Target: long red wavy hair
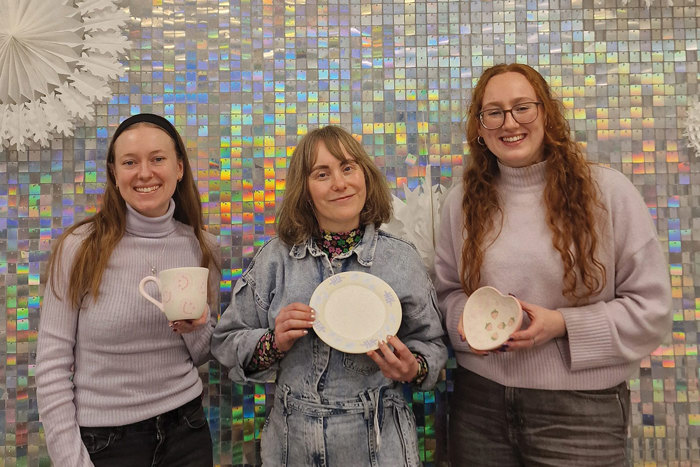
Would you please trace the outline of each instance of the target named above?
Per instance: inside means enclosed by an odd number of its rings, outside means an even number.
[[[543,143],[546,166],[544,198],[547,212],[547,223],[552,233],[553,246],[559,253],[564,266],[563,295],[575,302],[587,299],[603,290],[606,282],[604,265],[595,258],[599,242],[599,233],[596,228],[596,217],[604,208],[600,201],[596,185],[592,177],[590,167],[579,145],[571,138],[569,124],[563,115],[561,103],[553,97],[550,87],[541,75],[531,67],[521,64],[500,64],[487,69],[482,75],[473,91],[467,118],[467,133],[470,155],[463,179],[465,192],[462,204],[466,236],[462,250],[461,282],[466,293],[470,294],[480,286],[481,270],[486,250],[493,239],[497,236],[501,226],[496,226],[496,217],[502,215],[495,183],[499,170],[495,155],[478,142],[479,118],[486,85],[493,76],[508,72],[520,73],[529,81],[542,105],[540,118],[544,119],[545,130]]]

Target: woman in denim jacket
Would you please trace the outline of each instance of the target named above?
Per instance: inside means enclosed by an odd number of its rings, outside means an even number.
[[[234,288],[232,300],[216,327],[212,339],[212,354],[229,369],[229,377],[238,383],[277,381],[275,403],[263,429],[261,453],[263,464],[331,466],[356,465],[420,465],[415,420],[401,393],[399,382],[413,382],[421,389],[431,389],[447,359],[434,289],[416,250],[408,243],[377,230],[391,215],[390,194],[384,178],[360,145],[349,133],[331,125],[311,132],[300,141],[290,161],[286,194],[278,218],[278,236],[262,246]],[[308,303],[316,287],[329,276],[346,271],[363,271],[385,280],[398,295],[402,309],[402,321],[398,334],[378,343],[378,349],[362,354],[348,354],[327,346],[311,329],[316,316]]]

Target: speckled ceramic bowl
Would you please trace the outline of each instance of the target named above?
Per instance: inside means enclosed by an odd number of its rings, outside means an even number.
[[[501,294],[496,288],[485,286],[476,290],[468,299],[465,305],[462,318],[463,329],[468,343],[474,350],[493,350],[505,343],[511,334],[520,328],[523,314],[520,304],[514,297]]]

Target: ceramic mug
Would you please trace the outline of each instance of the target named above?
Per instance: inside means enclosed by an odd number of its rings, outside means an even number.
[[[202,267],[179,267],[160,271],[157,276],[146,276],[139,282],[139,293],[163,311],[169,321],[200,318],[208,306],[207,301],[208,273],[209,269]],[[155,282],[160,292],[162,302],[155,299],[144,289],[147,282]]]

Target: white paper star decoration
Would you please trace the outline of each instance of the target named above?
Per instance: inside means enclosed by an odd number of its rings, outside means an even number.
[[[14,146],[21,151],[34,141],[46,147],[53,136],[72,136],[77,121],[94,121],[94,104],[109,97],[112,93],[107,81],[123,75],[126,70],[118,60],[119,54],[125,54],[130,44],[121,31],[129,17],[127,12],[117,7],[112,0],[86,0],[75,3],[71,0],[0,0],[0,91],[0,143],[6,147]]]
[[[700,156],[700,101],[695,98],[691,98],[689,104],[687,119],[687,125],[685,133],[689,140],[689,145],[694,148],[696,152],[696,156]]]
[[[418,251],[430,275],[434,277],[434,265],[435,247],[438,235],[441,201],[447,189],[441,185],[433,186],[431,182],[431,167],[429,164],[426,168],[426,174],[423,185],[411,190],[404,184],[405,202],[392,194],[393,217],[389,222],[381,226],[382,230],[412,243]]]

